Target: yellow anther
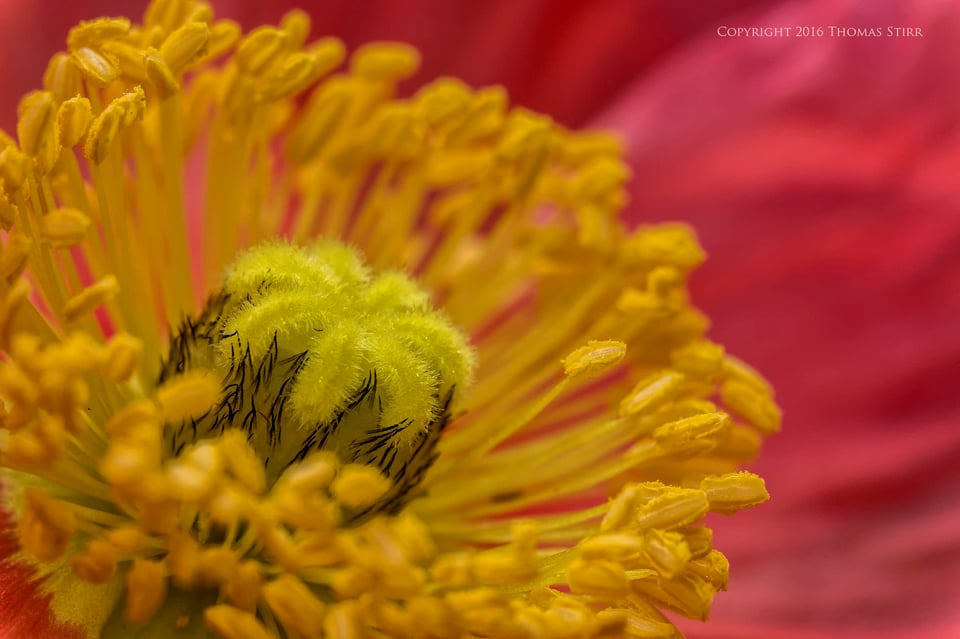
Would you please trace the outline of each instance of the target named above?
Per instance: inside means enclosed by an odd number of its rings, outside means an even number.
[[[664,618],[658,614],[658,618],[632,610],[617,610],[615,611],[602,611],[598,614],[598,618],[602,619],[609,614],[615,613],[624,616],[623,635],[630,638],[671,639],[677,636],[677,629]],[[612,634],[617,638],[621,634]]]
[[[672,352],[670,356],[672,367],[682,373],[701,379],[710,379],[719,373],[724,361],[724,348],[717,344],[704,340],[688,344],[683,347]]]
[[[214,18],[213,8],[205,2],[199,2],[192,6],[183,21],[184,24],[195,23],[201,23],[208,24]]]
[[[528,158],[542,154],[549,141],[552,128],[552,123],[550,119],[544,116],[540,116],[527,111],[517,110],[512,113],[507,123],[507,130],[502,137],[496,150],[497,156],[503,159],[515,162],[523,158]]]
[[[65,148],[70,148],[79,142],[85,135],[93,119],[90,102],[87,98],[77,96],[62,102],[58,108],[57,117],[57,127],[59,131],[59,142]]]
[[[30,472],[47,467],[55,461],[55,457],[51,452],[48,445],[38,436],[34,430],[19,430],[9,433],[4,448],[0,453],[0,460],[5,466]]]
[[[351,70],[359,75],[370,79],[392,81],[401,80],[415,73],[419,66],[420,60],[419,52],[408,44],[382,42],[365,44],[358,48],[351,58]]]
[[[230,548],[222,546],[202,547],[197,560],[197,567],[199,578],[208,586],[223,586],[231,581],[237,569],[239,562],[237,552]]]
[[[620,415],[625,417],[656,409],[660,405],[676,396],[684,379],[682,375],[673,371],[665,370],[653,374],[639,381],[630,393],[620,402]]]
[[[330,606],[324,619],[323,628],[323,639],[364,639],[368,635],[358,603],[354,600],[349,600]]]
[[[167,98],[175,94],[180,91],[180,84],[172,71],[162,57],[156,54],[145,56],[145,66],[147,75],[150,81],[156,88],[162,98]]]
[[[370,570],[355,566],[348,567],[337,571],[331,582],[331,587],[339,598],[353,598],[361,596],[364,592],[368,592],[374,589],[377,585],[375,577]]]
[[[104,583],[110,580],[116,573],[119,557],[116,549],[107,541],[100,539],[94,539],[88,542],[85,553],[72,556],[71,565],[75,574],[82,580],[96,584]]]
[[[33,406],[40,398],[40,391],[34,381],[18,366],[0,366],[0,391],[6,401],[19,406]]]
[[[160,451],[152,451],[143,446],[132,444],[116,444],[102,457],[99,466],[99,471],[110,484],[119,487],[129,487],[138,485],[144,478],[144,474],[148,471],[156,468],[159,464]]]
[[[705,492],[710,505],[710,511],[731,514],[741,509],[754,507],[768,500],[769,496],[763,479],[756,475],[748,472],[738,472],[717,476],[706,477],[701,481],[700,488]]]
[[[704,526],[700,525],[677,529],[682,533],[694,559],[698,559],[704,556],[713,549],[712,540],[712,530]]]
[[[320,639],[322,635],[324,617],[326,606],[297,578],[287,573],[263,586],[262,595],[267,604],[283,625],[295,631],[307,639]]]
[[[164,42],[159,51],[160,55],[173,76],[177,76],[181,73],[196,59],[205,53],[210,37],[210,30],[204,22],[188,22],[171,33]],[[146,68],[150,73],[150,62]]]
[[[82,77],[77,64],[70,55],[61,52],[54,55],[51,59],[44,74],[43,83],[44,88],[52,94],[56,102],[62,102],[79,95],[82,89]]]
[[[143,350],[142,341],[126,333],[119,333],[110,340],[103,351],[99,370],[107,381],[118,382],[127,381],[136,371],[139,366]]]
[[[585,380],[601,375],[620,362],[626,354],[626,343],[612,340],[598,341],[590,340],[587,345],[576,350],[566,357],[563,362],[565,374],[569,377],[580,377]]]
[[[31,156],[39,156],[54,135],[56,109],[50,92],[36,91],[26,95],[21,101],[18,108],[18,120],[17,131],[22,151]]]
[[[623,597],[629,590],[629,581],[622,565],[614,561],[606,560],[592,560],[586,561],[579,559],[571,563],[566,570],[566,578],[572,592],[605,597]]]
[[[24,236],[16,233],[12,233],[8,235],[7,242],[0,257],[0,277],[8,283],[11,283],[18,278],[26,266],[31,245],[31,241]]]
[[[321,153],[333,139],[338,127],[348,112],[353,95],[350,85],[334,78],[324,84],[322,88],[315,93],[303,117],[295,130],[288,149],[292,157],[299,162],[304,163]]]
[[[639,227],[634,235],[628,239],[625,249],[625,256],[630,263],[671,265],[685,272],[701,264],[705,258],[705,254],[699,245],[693,232],[687,225],[667,223],[653,226]]]
[[[266,480],[263,462],[249,442],[247,436],[242,430],[232,429],[226,432],[218,439],[217,444],[223,455],[228,470],[238,483],[254,494],[261,494],[266,489]]]
[[[454,588],[475,585],[475,580],[473,574],[473,554],[466,552],[446,553],[438,557],[431,568],[431,574],[434,582],[447,587]]]
[[[619,233],[618,224],[614,213],[606,208],[590,203],[579,204],[573,211],[577,222],[577,238],[580,245],[593,250],[605,251],[614,244]]]
[[[608,559],[620,561],[636,556],[644,549],[644,544],[642,539],[636,535],[624,532],[625,533],[614,533],[602,534],[586,539],[578,545],[581,556],[587,559]]]
[[[675,532],[666,532],[658,530],[649,530],[645,536],[645,548],[644,552],[662,576],[672,578],[679,574],[692,559],[692,554],[682,534]]]
[[[213,494],[208,496],[203,506],[212,521],[225,526],[236,525],[240,520],[248,519],[257,512],[257,503],[249,492],[234,484],[221,484]],[[301,515],[314,514],[300,512]]]
[[[424,596],[416,596],[407,601],[407,608],[417,627],[421,629],[430,636],[452,636],[456,634],[454,618],[451,610],[439,598]]]
[[[106,432],[111,439],[119,439],[129,436],[137,428],[144,425],[152,426],[159,430],[160,424],[156,406],[153,402],[145,399],[135,400],[116,412],[106,425]]]
[[[20,279],[10,287],[3,296],[0,306],[0,348],[6,347],[10,341],[16,315],[19,309],[26,300],[31,291],[29,285],[26,280]],[[7,370],[12,367],[0,368],[0,375],[5,370]]]
[[[50,562],[63,555],[76,528],[75,516],[71,507],[67,504],[50,497],[37,488],[29,487],[24,492],[26,507],[20,520],[18,534],[20,544],[25,551],[41,561]]]
[[[716,590],[710,583],[705,580],[684,574],[672,580],[662,579],[659,583],[660,597],[663,603],[688,618],[706,620],[709,612],[710,606]]]
[[[86,47],[82,47],[72,52],[73,59],[87,79],[99,86],[105,86],[117,78],[120,70],[118,60],[111,54]]]
[[[165,32],[172,31],[183,20],[188,9],[188,3],[184,0],[154,0],[148,4],[144,16],[144,26],[148,28],[155,29]]]
[[[314,74],[317,78],[330,72],[342,63],[346,55],[346,48],[339,39],[331,37],[326,37],[318,40],[310,45],[306,51],[314,57],[315,65]]]
[[[521,557],[507,549],[498,549],[479,553],[473,557],[473,575],[477,583],[485,585],[501,585],[523,583],[533,580],[537,575],[538,571],[536,563],[531,557]]]
[[[220,392],[220,384],[218,379],[210,373],[202,371],[192,371],[166,381],[156,392],[156,397],[161,409],[163,421],[174,424],[179,423],[192,417],[198,417],[211,409]]]
[[[286,469],[276,484],[275,490],[279,488],[288,488],[294,491],[306,493],[325,489],[333,480],[339,467],[339,463],[335,454],[328,451],[319,451],[310,455],[298,464],[293,465]]]
[[[253,30],[240,42],[235,55],[236,63],[241,70],[250,75],[259,76],[277,61],[280,56],[288,49],[287,34],[274,27],[264,26]]]
[[[638,316],[642,319],[650,319],[665,318],[675,313],[677,309],[670,301],[645,290],[640,290],[628,287],[621,293],[616,302],[616,308],[624,314]]]
[[[723,554],[716,550],[712,550],[705,556],[689,563],[686,569],[691,573],[707,581],[718,590],[726,590],[729,577],[729,562]]]
[[[125,18],[100,18],[93,20],[80,22],[68,32],[67,41],[68,47],[71,51],[86,47],[97,47],[106,41],[120,39],[129,32],[131,25],[129,20]]]
[[[106,532],[105,539],[120,552],[126,555],[136,555],[141,553],[147,546],[150,542],[150,537],[140,528],[134,525],[126,525],[115,528],[113,528]]]
[[[753,428],[739,424],[733,424],[728,430],[725,436],[718,442],[718,446],[713,452],[715,456],[728,458],[743,462],[751,461],[757,457],[762,446],[763,436]]]
[[[454,78],[441,78],[420,89],[413,99],[418,116],[428,123],[432,127],[437,127],[449,122],[462,119],[466,113],[473,97],[469,88],[465,84]]]
[[[150,620],[166,599],[167,588],[166,565],[161,561],[153,561],[139,558],[135,558],[126,577],[125,619],[134,624],[143,624]]]
[[[207,58],[214,58],[224,54],[232,49],[240,38],[241,30],[238,24],[229,20],[219,20],[209,27],[209,36],[206,55]]]
[[[263,80],[265,84],[260,97],[268,101],[275,101],[299,93],[316,79],[317,59],[313,55],[306,53],[295,53],[288,56],[274,73],[268,78]]]
[[[730,419],[725,413],[718,412],[694,416],[667,423],[655,429],[653,436],[658,444],[667,448],[681,448],[693,441],[712,441],[715,446],[717,440],[730,425]]]
[[[19,210],[17,206],[10,201],[3,188],[3,181],[0,179],[0,227],[5,231],[11,230],[19,214]]]
[[[274,562],[288,572],[295,573],[301,569],[304,557],[284,527],[257,522],[257,535],[258,539]]]
[[[662,494],[652,499],[638,509],[634,521],[637,530],[643,531],[653,529],[669,529],[689,525],[701,519],[709,509],[709,503],[705,494],[702,490],[677,488],[671,487]]]
[[[756,370],[740,360],[730,355],[726,355],[723,361],[722,368],[722,374],[725,380],[736,381],[752,387],[759,392],[772,396],[773,390],[769,382],[762,377]]]
[[[437,550],[428,528],[418,517],[407,511],[403,511],[391,520],[392,536],[403,548],[404,555],[412,563],[421,564],[433,558]]]
[[[311,22],[309,14],[301,9],[296,8],[289,11],[282,16],[280,23],[280,29],[287,34],[287,40],[291,49],[298,49],[303,46],[307,39],[311,28]]]
[[[438,153],[431,157],[427,167],[427,178],[430,183],[440,187],[453,185],[487,173],[492,164],[492,160],[488,155],[471,151],[462,151],[458,150]],[[441,224],[448,218],[444,216],[444,211],[435,208],[432,212],[436,221]],[[457,203],[450,207],[451,213],[462,210],[463,206]],[[464,193],[454,194],[463,197]]]
[[[605,158],[593,163],[581,171],[571,186],[578,201],[603,203],[620,191],[629,175],[629,170],[622,160]]]
[[[253,560],[245,560],[240,562],[224,589],[225,594],[232,604],[238,608],[251,612],[255,610],[260,593],[262,578],[259,564]]]
[[[0,151],[0,177],[7,192],[13,194],[17,192],[25,181],[29,165],[29,160],[21,151],[14,146],[9,146]]]
[[[782,416],[779,408],[771,397],[754,386],[749,384],[731,380],[723,384],[721,395],[724,403],[734,412],[744,418],[761,432],[765,434],[770,434],[779,431]]]
[[[84,152],[87,158],[96,165],[103,162],[111,150],[122,125],[124,117],[123,111],[111,104],[90,125],[84,148]]]
[[[629,525],[636,509],[641,502],[642,496],[640,489],[636,484],[628,484],[622,488],[610,503],[608,511],[604,516],[600,525],[600,530],[604,532],[618,529]]]
[[[108,275],[87,287],[69,299],[63,309],[63,315],[67,322],[72,322],[92,311],[98,307],[112,300],[120,290],[115,276]]]
[[[468,120],[455,131],[450,133],[451,142],[466,144],[490,136],[499,135],[505,123],[508,100],[505,88],[498,86],[484,88],[475,93],[475,97]]]
[[[218,489],[222,477],[219,473],[220,468],[209,468],[179,461],[174,461],[166,465],[165,474],[171,494],[177,498],[189,503],[197,503],[202,501],[212,494],[214,490]]]
[[[563,155],[571,164],[577,166],[589,161],[601,158],[618,158],[624,156],[624,143],[617,135],[608,132],[600,131],[588,132],[565,136],[562,148]]]
[[[139,84],[147,82],[148,80],[144,63],[144,47],[136,46],[124,41],[111,41],[103,44],[100,48],[103,52],[113,56],[116,60],[121,73],[131,80]]]
[[[275,639],[274,635],[267,631],[254,615],[225,604],[219,604],[205,609],[203,614],[205,627],[212,632],[216,633],[224,639]]]
[[[682,276],[678,269],[672,266],[658,266],[649,273],[646,284],[648,292],[661,299],[669,299],[683,283]]]
[[[68,248],[76,245],[83,241],[91,222],[88,216],[79,210],[68,208],[61,208],[50,212],[42,218],[40,233],[41,239],[55,248]]]
[[[391,488],[392,484],[376,467],[354,464],[348,464],[341,469],[331,485],[331,492],[340,503],[350,508],[360,508],[374,504],[379,499]]]
[[[544,613],[543,618],[546,623],[545,637],[580,636],[596,636],[598,629],[594,611],[586,605],[571,598],[560,598],[551,603],[550,608]]]
[[[142,87],[137,86],[117,98],[110,104],[123,112],[123,126],[129,126],[135,122],[141,120],[146,106],[146,100],[145,93]]]
[[[199,582],[200,559],[200,547],[196,540],[184,533],[177,532],[168,539],[168,554],[166,558],[166,562],[174,583],[179,589],[191,589]]]

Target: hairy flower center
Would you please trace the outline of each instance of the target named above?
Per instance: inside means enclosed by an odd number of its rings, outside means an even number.
[[[376,466],[394,485],[378,502],[355,516],[378,511],[396,512],[407,501],[436,456],[436,445],[447,422],[454,392],[467,384],[472,370],[472,355],[465,339],[442,314],[431,310],[427,294],[401,272],[371,274],[354,251],[332,241],[303,249],[280,243],[263,245],[244,254],[229,269],[222,289],[211,297],[198,316],[186,318],[173,336],[158,382],[192,370],[207,369],[221,379],[222,390],[210,412],[186,419],[166,430],[167,452],[174,457],[199,440],[220,436],[229,429],[241,429],[264,461],[267,481],[272,485],[285,468],[319,450],[333,451],[343,462]]]

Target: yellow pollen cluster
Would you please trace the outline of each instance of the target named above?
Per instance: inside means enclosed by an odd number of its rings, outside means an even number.
[[[706,338],[707,320],[689,302],[686,279],[705,257],[692,232],[680,223],[626,227],[619,219],[627,176],[619,141],[605,133],[568,131],[540,115],[510,106],[501,88],[474,89],[447,77],[399,98],[397,84],[417,71],[418,53],[401,43],[370,43],[349,56],[334,37],[309,42],[310,18],[299,10],[247,34],[197,0],[154,0],[140,23],[106,17],[76,26],[48,66],[42,88],[21,100],[16,138],[0,135],[0,507],[13,514],[21,552],[11,559],[32,565],[55,618],[88,637],[160,636],[254,638],[492,637],[504,638],[679,637],[664,610],[703,620],[730,571],[703,518],[755,506],[769,498],[760,477],[739,470],[781,424],[772,389],[759,374]],[[331,425],[371,367],[384,370],[385,422],[434,419],[436,437],[404,500],[380,508],[401,480],[379,458],[350,459],[340,449],[317,446],[278,464],[270,446],[245,430],[242,417],[269,419],[256,366],[229,381],[231,332],[247,334],[251,361],[270,362],[274,337],[294,354],[312,352],[314,393],[302,387],[277,436],[312,436],[306,416],[322,414]],[[254,389],[244,412],[226,415],[201,437],[181,436],[222,407],[230,382]],[[477,363],[469,390],[460,392],[473,360],[453,326],[467,333]],[[217,328],[201,348],[196,324],[182,318],[207,318]],[[333,377],[340,347],[358,367]],[[295,396],[279,384],[266,389],[278,403]],[[206,302],[230,294],[244,312]]]

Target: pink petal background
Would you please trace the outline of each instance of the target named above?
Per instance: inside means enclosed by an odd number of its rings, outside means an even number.
[[[316,35],[335,33],[352,46],[376,38],[414,42],[425,56],[421,80],[452,73],[475,85],[504,83],[517,103],[551,114],[564,124],[613,126],[628,138],[633,176],[631,220],[683,219],[695,225],[711,258],[694,279],[694,298],[714,320],[713,337],[769,375],[787,415],[784,432],[773,439],[755,469],[766,477],[775,500],[760,509],[715,522],[717,543],[732,559],[731,591],[717,596],[711,624],[684,624],[691,638],[925,637],[943,639],[960,636],[960,434],[957,394],[960,374],[960,7],[954,0],[723,1],[618,0],[556,1],[339,0],[309,3]],[[38,85],[47,57],[62,44],[67,27],[80,17],[141,11],[144,2],[97,0],[62,4],[55,0],[0,0],[0,125],[10,131],[18,95]],[[770,26],[921,27],[924,38],[721,38],[715,31],[720,26]],[[216,10],[249,26],[276,19],[293,3],[220,0]]]

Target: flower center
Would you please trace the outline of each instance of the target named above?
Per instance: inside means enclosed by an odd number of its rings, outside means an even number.
[[[467,385],[473,366],[471,351],[465,339],[444,316],[430,308],[428,295],[403,273],[389,271],[373,276],[353,250],[332,241],[304,249],[281,243],[266,244],[245,253],[228,269],[223,288],[212,296],[198,316],[185,318],[173,336],[161,369],[159,383],[189,371],[208,370],[221,380],[221,391],[211,411],[182,420],[164,432],[168,455],[179,456],[189,445],[239,428],[264,461],[267,483],[272,485],[285,468],[319,450],[333,451],[343,462],[376,466],[394,485],[376,504],[354,514],[356,518],[376,511],[396,512],[407,501],[436,456],[435,447],[450,416],[449,410],[455,391]]]

